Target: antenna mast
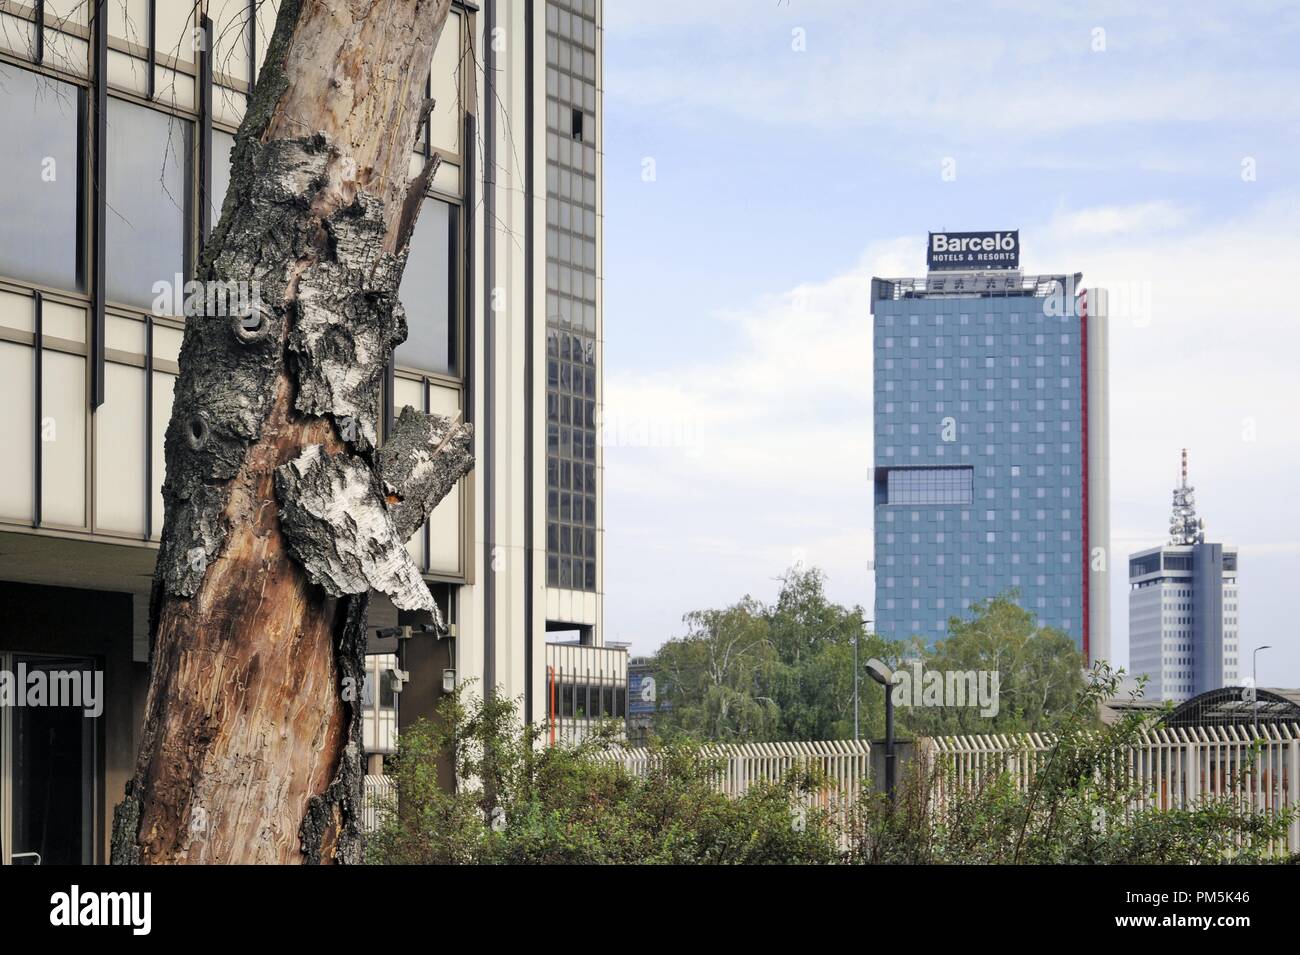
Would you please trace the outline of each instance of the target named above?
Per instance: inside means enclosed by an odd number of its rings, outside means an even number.
[[[1194,488],[1188,484],[1188,458],[1187,449],[1183,448],[1181,457],[1180,483],[1173,491],[1173,507],[1170,522],[1170,544],[1175,546],[1192,545],[1204,542],[1204,522],[1196,516],[1194,497]]]

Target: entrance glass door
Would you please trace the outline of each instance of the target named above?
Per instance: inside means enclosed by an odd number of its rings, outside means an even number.
[[[52,706],[48,705],[0,706],[0,852],[5,863],[17,865],[50,864],[90,864],[93,860],[95,788],[95,720],[85,716],[82,706]],[[72,671],[92,672],[96,664],[90,659],[0,653],[0,665],[16,682],[21,675],[65,673]],[[14,686],[18,692],[25,692],[25,684]]]

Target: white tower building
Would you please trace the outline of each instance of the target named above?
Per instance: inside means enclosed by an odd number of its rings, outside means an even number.
[[[1174,490],[1169,544],[1130,555],[1130,668],[1135,676],[1148,675],[1147,699],[1181,701],[1206,691],[1237,683],[1239,670],[1238,553],[1234,546],[1205,542],[1204,523],[1195,512],[1194,488],[1188,484],[1187,451],[1183,449],[1180,482]]]

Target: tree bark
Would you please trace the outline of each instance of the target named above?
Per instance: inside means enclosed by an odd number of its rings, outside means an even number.
[[[231,183],[221,221],[201,261],[197,278],[209,284],[247,282],[256,304],[250,314],[228,316],[211,300],[187,320],[166,446],[165,521],[151,604],[152,669],[138,766],[114,819],[114,863],[268,863],[360,861],[361,705],[368,593],[386,592],[400,608],[438,613],[404,542],[472,464],[468,426],[405,409],[383,450],[376,449],[380,386],[392,348],[406,337],[405,317],[397,296],[408,244],[434,162],[412,183],[407,170],[425,111],[425,79],[451,0],[283,0],[270,48],[234,148]]]

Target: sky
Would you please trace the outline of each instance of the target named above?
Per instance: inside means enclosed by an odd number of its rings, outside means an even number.
[[[1128,664],[1126,557],[1135,550],[1164,543],[1181,448],[1186,447],[1207,539],[1239,546],[1242,673],[1259,644],[1260,685],[1300,686],[1300,646],[1292,610],[1300,569],[1300,435],[1296,409],[1300,337],[1294,308],[1300,223],[1300,4],[813,3],[806,0],[606,0],[604,132],[605,526],[606,636],[644,654],[683,631],[682,614],[751,596],[771,601],[785,569],[798,562],[824,569],[832,599],[872,609],[871,276],[923,276],[926,231],[1020,229],[1025,272],[1075,272],[1111,293],[1112,656]]]

